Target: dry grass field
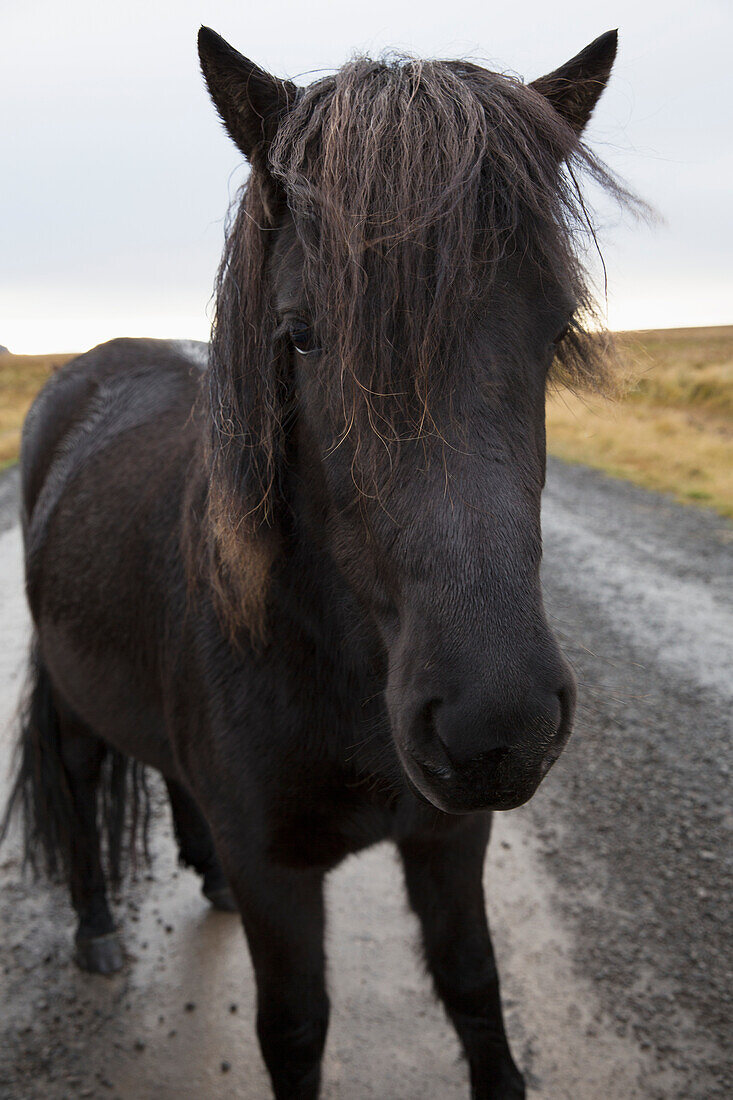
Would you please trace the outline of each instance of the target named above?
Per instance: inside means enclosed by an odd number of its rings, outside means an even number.
[[[15,355],[11,353],[0,353],[0,470],[16,461],[19,447],[22,422],[35,395],[50,374],[73,355]]]
[[[673,494],[681,501],[702,503],[733,519],[733,326],[709,328],[662,330],[619,334],[618,341],[622,361],[633,381],[623,399],[612,401],[558,391],[548,402],[548,440],[550,452],[567,460],[585,463],[629,479],[641,485]],[[0,468],[16,460],[21,424],[32,398],[50,372],[72,356],[64,355],[18,356],[0,353]]]
[[[548,443],[550,451],[561,458],[593,466],[646,487],[673,494],[679,501],[702,503],[733,519],[733,326],[621,333],[617,338],[621,361],[632,382],[623,398],[615,401],[558,391],[548,401]]]

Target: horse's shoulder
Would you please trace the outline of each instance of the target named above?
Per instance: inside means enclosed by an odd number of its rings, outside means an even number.
[[[21,447],[21,475],[24,519],[34,516],[34,526],[51,515],[65,488],[78,472],[128,433],[148,426],[148,434],[158,436],[169,421],[179,442],[186,425],[193,425],[206,346],[187,341],[120,338],[101,344],[68,362],[51,376],[32,405],[25,422]]]

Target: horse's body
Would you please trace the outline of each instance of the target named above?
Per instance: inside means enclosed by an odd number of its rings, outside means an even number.
[[[181,631],[170,630],[176,619],[183,624],[186,593],[180,546],[175,538],[155,539],[154,532],[176,532],[179,526],[186,472],[198,432],[192,414],[200,368],[162,341],[119,340],[93,350],[61,370],[40,394],[27,420],[23,439],[22,484],[28,596],[35,623],[43,639],[44,662],[70,707],[89,730],[104,730],[105,739],[123,751],[173,777],[176,770],[172,747],[165,733],[164,683],[173,675],[178,655],[160,649],[163,637],[177,642]]]
[[[43,664],[79,729],[91,734],[103,730],[105,742],[196,792],[203,803],[221,804],[223,829],[237,816],[247,836],[259,837],[263,859],[275,854],[289,865],[330,868],[348,853],[379,840],[425,827],[455,829],[464,819],[439,815],[407,792],[388,733],[379,668],[364,663],[366,627],[355,633],[355,603],[339,574],[310,540],[300,540],[294,570],[278,582],[270,598],[279,609],[265,653],[242,652],[222,633],[210,597],[191,595],[188,564],[189,533],[202,483],[202,417],[195,407],[207,346],[182,342],[120,339],[97,347],[60,371],[35,402],[24,431],[22,483],[29,603],[43,647]],[[222,752],[221,772],[214,762]]]
[[[531,92],[497,78],[462,63],[394,67],[355,63],[343,84],[325,81],[311,98],[257,70],[208,31],[200,45],[205,75],[224,122],[253,165],[253,177],[222,270],[214,346],[116,339],[66,365],[44,388],[27,419],[21,455],[27,590],[35,627],[34,674],[16,795],[25,798],[30,835],[67,874],[78,919],[77,960],[88,969],[109,972],[123,963],[106,898],[96,798],[104,758],[111,754],[109,843],[117,863],[127,757],[160,770],[168,785],[182,858],[197,869],[212,903],[241,911],[257,978],[259,1038],[277,1097],[316,1097],[328,1016],[323,947],[323,875],[349,853],[387,837],[399,845],[411,903],[422,923],[427,963],[468,1057],[474,1096],[484,1099],[525,1095],[505,1037],[482,891],[482,870],[492,811],[527,799],[564,746],[572,719],[574,685],[544,618],[539,585],[539,500],[544,472],[544,378],[579,293],[568,258],[537,270],[506,241],[543,238],[545,259],[564,224],[552,198],[559,158],[569,156],[611,69],[616,37],[602,39]],[[433,129],[408,163],[381,169],[408,192],[420,167],[431,164],[434,209],[389,205],[397,192],[371,184],[360,198],[368,218],[326,202],[318,233],[290,155],[352,143],[352,160],[324,162],[317,203],[352,169],[363,175],[379,148],[354,167],[365,140],[385,141],[378,127],[404,126],[422,92],[442,110],[418,109]],[[522,177],[512,144],[525,120],[548,142]],[[478,152],[466,161],[447,112],[462,110]],[[485,183],[474,171],[493,140],[498,173],[488,208]],[[437,350],[457,371],[452,383],[430,376]],[[430,337],[414,354],[414,372],[400,389],[396,363],[411,363],[411,341]],[[377,228],[352,269],[353,226],[367,234]],[[483,243],[485,211],[509,219]],[[361,109],[368,124],[350,137],[341,129]],[[500,106],[495,126],[485,129],[493,86]],[[303,318],[321,293],[329,316]],[[444,165],[460,197],[445,205]],[[373,370],[368,380],[356,368],[365,353]],[[351,354],[343,341],[355,329]]]

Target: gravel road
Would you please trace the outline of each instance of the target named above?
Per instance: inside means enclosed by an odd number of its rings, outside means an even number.
[[[530,1084],[530,1096],[550,1100],[716,1100],[733,1096],[733,1076],[725,1051],[730,1039],[730,801],[733,634],[733,527],[708,513],[683,507],[591,471],[552,462],[544,506],[546,596],[549,613],[579,677],[580,703],[575,735],[557,766],[528,807],[498,815],[486,879],[512,1043]],[[15,837],[0,852],[0,1098],[8,1100],[115,1097],[125,1100],[266,1100],[267,1084],[254,1039],[251,970],[237,918],[207,910],[193,875],[177,869],[167,813],[160,810],[153,862],[117,899],[130,961],[112,980],[80,974],[70,961],[71,916],[62,890],[32,884],[22,876]],[[329,944],[333,1014],[325,1067],[325,1100],[465,1100],[469,1092],[456,1044],[412,950],[415,933],[391,850],[384,845],[348,861],[331,876]],[[10,743],[9,726],[20,689],[28,623],[23,601],[16,475],[0,479],[0,775],[4,784]]]

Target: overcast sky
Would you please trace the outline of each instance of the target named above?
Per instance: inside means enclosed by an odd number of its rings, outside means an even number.
[[[377,52],[389,46],[429,56],[469,56],[531,79],[557,66],[606,29],[620,27],[617,68],[586,134],[594,149],[662,214],[665,223],[650,229],[603,209],[601,233],[609,279],[608,320],[615,329],[733,323],[732,81],[733,5],[729,0],[623,0],[593,5],[584,0],[522,0],[509,4],[478,0],[374,0],[365,3],[283,0],[272,4],[217,0],[127,0],[123,3],[77,0],[0,0],[0,342],[19,352],[81,350],[116,334],[207,338],[210,294],[222,242],[223,214],[242,176],[241,158],[219,126],[199,75],[195,46],[197,26],[206,22],[265,68],[304,82],[343,63],[353,51]]]

